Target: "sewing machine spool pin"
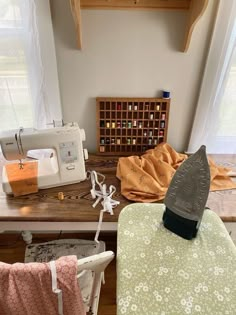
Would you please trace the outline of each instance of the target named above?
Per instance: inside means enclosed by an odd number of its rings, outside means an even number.
[[[61,120],[53,120],[52,123],[48,123],[45,125],[49,126],[53,126],[53,128],[62,127],[66,125],[66,124],[63,119]],[[73,124],[72,126],[74,126]]]

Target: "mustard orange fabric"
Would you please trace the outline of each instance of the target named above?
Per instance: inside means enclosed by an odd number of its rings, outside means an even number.
[[[6,164],[6,171],[8,179],[9,182],[14,196],[26,195],[27,194],[34,193],[38,191],[38,183],[37,179],[38,173],[38,163],[39,162],[36,161],[32,162],[25,162],[23,163],[23,167],[21,170],[19,167],[19,163]]]
[[[119,158],[116,176],[121,180],[121,192],[127,199],[138,202],[153,202],[163,200],[167,191],[169,185],[174,174],[177,169],[188,157],[186,154],[178,153],[167,143],[161,143],[156,148],[146,151],[146,153],[141,156],[132,156]],[[236,183],[233,182],[227,174],[230,170],[229,169],[217,166],[212,160],[209,160],[211,175],[211,185],[210,190],[222,190],[236,188]]]

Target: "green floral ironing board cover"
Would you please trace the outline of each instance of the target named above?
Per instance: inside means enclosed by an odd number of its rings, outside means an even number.
[[[169,231],[163,226],[162,219],[164,204],[151,204],[135,203],[124,208],[120,215],[118,225],[117,281],[117,315],[125,314],[132,315],[182,315],[186,314],[203,315],[236,315],[236,248],[220,218],[210,210],[205,210],[200,229],[196,238],[190,241],[182,238]]]

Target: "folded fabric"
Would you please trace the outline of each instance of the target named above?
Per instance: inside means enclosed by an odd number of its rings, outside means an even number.
[[[37,180],[38,172],[38,164],[37,160],[32,162],[24,162],[23,167],[19,169],[19,163],[14,163],[6,164],[5,166],[8,179],[9,182],[12,190],[13,195],[16,196],[26,195],[32,193],[38,192],[38,178]]]
[[[58,315],[58,296],[52,290],[52,282],[50,264],[48,263],[23,263],[7,264],[0,261],[0,314],[3,315]],[[86,315],[79,286],[77,280],[77,257],[75,255],[62,257],[55,261],[57,277],[57,287],[62,291],[63,309],[63,315]]]
[[[163,200],[167,191],[169,185],[174,174],[177,169],[188,157],[186,154],[178,153],[167,143],[161,143],[153,149],[146,151],[146,153],[141,156],[132,156],[119,158],[116,175],[121,182],[121,192],[127,199],[138,202],[153,202]],[[209,159],[209,163],[211,174],[211,184],[210,189],[211,191],[218,190],[222,190],[236,188],[236,183],[234,183],[228,175],[230,169],[218,166],[214,163],[212,159]]]

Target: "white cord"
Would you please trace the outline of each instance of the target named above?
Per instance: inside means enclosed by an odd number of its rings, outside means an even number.
[[[58,301],[58,313],[59,315],[63,315],[63,305],[62,294],[62,290],[57,287],[57,277],[56,266],[55,261],[50,261],[49,263],[51,271],[52,285],[52,290],[56,295],[57,293]]]
[[[90,174],[92,186],[92,188],[90,191],[93,199],[97,198],[97,199],[92,206],[95,208],[100,201],[103,208],[100,212],[99,219],[99,220],[95,237],[95,242],[99,243],[98,239],[101,229],[102,222],[103,218],[103,213],[106,212],[110,213],[110,215],[113,215],[113,208],[117,206],[120,202],[113,199],[112,198],[113,194],[116,192],[116,188],[114,185],[110,185],[108,192],[106,184],[104,184],[105,176],[95,171],[91,171]],[[102,176],[102,180],[100,183],[98,180],[98,175]],[[99,189],[97,191],[96,186],[97,185]]]

